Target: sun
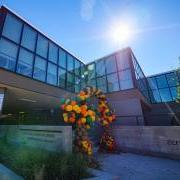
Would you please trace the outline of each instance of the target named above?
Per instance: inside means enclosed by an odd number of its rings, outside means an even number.
[[[129,24],[122,24],[114,26],[113,27],[110,33],[111,35],[112,40],[117,43],[123,44],[128,42],[132,37],[132,30]]]

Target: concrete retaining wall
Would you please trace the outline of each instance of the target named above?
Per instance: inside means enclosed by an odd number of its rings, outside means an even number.
[[[70,126],[43,126],[35,125],[37,126],[29,125],[0,125],[0,137],[2,137],[6,138],[9,142],[38,148],[44,149],[52,151],[62,151],[71,152],[72,150],[72,127]]]
[[[118,148],[124,151],[129,152],[145,154],[160,156],[176,159],[180,159],[180,127],[178,126],[167,126],[169,127],[163,126],[112,126],[112,131],[118,145]]]

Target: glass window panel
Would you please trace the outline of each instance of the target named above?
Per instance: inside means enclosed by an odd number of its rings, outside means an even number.
[[[169,86],[177,86],[178,84],[178,79],[175,73],[173,71],[172,73],[166,74],[167,79]]]
[[[58,83],[59,87],[63,87],[64,88],[65,87],[66,75],[66,70],[65,70],[61,68],[59,68],[58,71]]]
[[[133,85],[132,80],[127,80],[123,81],[120,81],[120,89],[123,90],[129,89],[133,88]]]
[[[75,84],[80,84],[81,79],[77,76],[75,76]]]
[[[17,72],[24,75],[31,77],[32,75],[32,71],[33,61],[34,55],[28,51],[25,50],[21,48],[19,54],[19,58],[17,68]]]
[[[118,67],[118,71],[125,69],[130,68],[129,60],[129,56],[128,52],[121,52],[117,54],[116,57]]]
[[[75,93],[79,93],[81,89],[80,87],[80,83],[79,85],[75,85]]]
[[[105,65],[104,60],[99,60],[101,61],[97,61],[96,64],[96,74],[97,76],[101,76],[105,75]]]
[[[67,75],[67,82],[70,83],[74,84],[75,82],[75,78],[73,74],[68,72]]]
[[[74,69],[74,60],[72,56],[68,54],[67,57],[67,70],[69,71],[73,71]]]
[[[127,80],[132,79],[131,70],[129,69],[127,70],[126,70],[119,72],[119,76],[120,80]]]
[[[108,90],[109,92],[118,91],[119,89],[119,85],[117,73],[113,74],[111,74],[107,76],[108,86]]]
[[[165,89],[159,89],[160,97],[161,95],[162,102],[165,102],[172,101],[171,95],[169,89],[167,88]]]
[[[167,81],[165,75],[159,75],[161,76],[156,76],[157,84],[158,84],[158,88],[164,88],[168,87]]]
[[[35,49],[36,40],[37,32],[33,30],[33,29],[26,25],[25,24],[23,31],[22,39],[21,44],[23,46],[31,50],[32,51],[36,50]]]
[[[86,86],[86,81],[85,80],[81,80],[81,89],[84,89]]]
[[[129,69],[127,70],[126,70],[119,72],[120,87],[121,90],[129,89],[133,88],[133,83],[132,79],[131,70]]]
[[[41,81],[45,81],[46,71],[46,61],[43,59],[37,56],[36,56],[35,60],[34,71],[33,78],[34,78]]]
[[[89,80],[95,78],[95,63],[91,64],[90,63],[87,67],[88,74],[88,78]]]
[[[85,65],[81,65],[81,77],[84,78],[85,76],[86,66]]]
[[[48,44],[48,40],[44,37],[42,35],[38,34],[37,48],[36,49],[37,54],[41,55],[42,57],[47,58]]]
[[[103,77],[97,78],[97,88],[101,89],[103,92],[107,92],[107,86],[106,77],[105,76]]]
[[[149,84],[149,88],[152,89],[158,89],[157,84],[155,77],[152,77],[147,79]]]
[[[178,93],[178,91],[177,87],[171,87],[170,90],[172,95],[173,101],[176,101]]]
[[[57,85],[57,66],[51,63],[48,63],[47,77],[47,81],[48,83],[53,85]]]
[[[61,49],[59,49],[59,66],[60,66],[66,69],[66,52]]]
[[[88,86],[96,87],[96,80],[95,79],[91,79],[87,82],[88,84]]]
[[[157,103],[161,102],[161,98],[158,90],[153,90],[151,91],[150,92],[150,96],[152,104],[153,103]]]
[[[7,14],[5,22],[3,29],[3,33],[2,34],[13,41],[17,43],[21,42],[20,41],[20,37],[22,28],[22,22],[15,17],[15,16],[8,14]]]
[[[112,57],[108,57],[105,61],[106,65],[106,69],[107,73],[112,73],[117,71],[116,65],[116,61],[115,56],[110,56]]]
[[[58,55],[58,48],[55,44],[50,42],[49,45],[49,60],[55,63],[57,63]]]
[[[15,67],[17,54],[18,48],[16,45],[4,39],[0,39],[0,67],[1,67],[14,71]]]
[[[78,76],[80,76],[80,62],[77,60],[75,60],[75,74]]]

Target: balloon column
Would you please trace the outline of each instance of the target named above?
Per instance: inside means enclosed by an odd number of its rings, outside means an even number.
[[[87,87],[79,93],[75,99],[76,100],[66,99],[62,99],[62,103],[61,108],[63,111],[63,117],[65,122],[73,124],[76,128],[75,139],[74,145],[75,143],[75,150],[82,153],[90,155],[92,154],[92,144],[87,135],[87,129],[89,129],[95,121],[95,120],[99,121],[102,126],[103,126],[105,130],[103,135],[100,141],[100,148],[103,148],[102,147],[107,150],[112,151],[115,149],[115,142],[114,140],[109,133],[108,130],[109,125],[115,120],[115,116],[113,111],[110,108],[107,102],[106,96],[104,95],[102,91],[93,87]],[[93,107],[93,106],[88,104],[89,101],[92,96],[95,96],[98,100],[98,107],[96,111]],[[107,134],[108,136],[110,138],[107,138]]]

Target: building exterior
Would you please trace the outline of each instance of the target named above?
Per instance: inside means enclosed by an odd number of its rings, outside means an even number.
[[[80,60],[39,31],[22,18],[10,10],[6,7],[2,6],[0,10],[0,103],[1,121],[9,119],[16,119],[20,118],[32,120],[32,118],[44,121],[46,119],[48,123],[55,122],[62,122],[61,112],[59,110],[60,102],[60,98],[65,97],[74,96],[82,89],[87,86],[94,86],[104,91],[106,94],[112,107],[115,109],[117,117],[117,123],[128,125],[170,125],[173,118],[177,121],[176,112],[178,109],[178,105],[175,101],[177,96],[177,88],[180,83],[180,72],[174,71],[148,77],[145,76],[132,51],[130,48],[125,48],[88,64],[85,64]]]

